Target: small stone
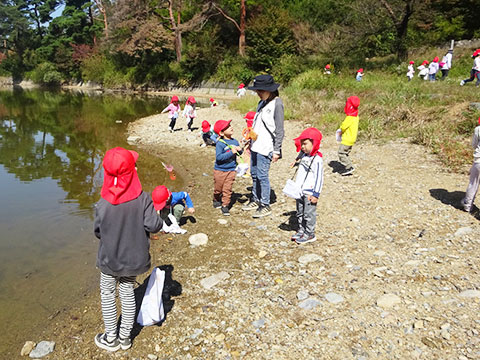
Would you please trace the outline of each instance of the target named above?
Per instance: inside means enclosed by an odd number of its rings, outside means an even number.
[[[267,252],[263,250],[260,250],[258,254],[259,259],[260,258],[264,258],[267,254]]]
[[[225,339],[225,335],[223,334],[219,334],[215,336],[215,341],[220,342],[221,342]]]
[[[196,233],[198,234],[191,235],[189,238],[189,243],[193,246],[202,246],[207,244],[208,242],[208,237],[206,234],[202,233]]]
[[[132,135],[127,138],[127,143],[131,145],[138,144],[140,142],[141,138],[140,136],[136,136]]]
[[[480,291],[478,290],[465,290],[459,294],[460,297],[469,298],[480,298]]]
[[[383,295],[377,299],[376,304],[377,302],[377,306],[384,308],[390,308],[395,306],[396,305],[401,303],[401,298],[394,294],[385,294]]]
[[[325,294],[325,297],[327,301],[333,304],[337,304],[343,302],[344,300],[344,298],[340,295],[336,293],[332,292]]]
[[[30,352],[29,357],[32,358],[41,358],[45,356],[54,351],[55,346],[55,342],[51,341],[40,341],[42,342],[38,343],[36,347]]]
[[[197,328],[197,330],[196,328],[191,336],[190,334],[190,338],[192,339],[195,339],[200,335],[203,333],[203,329],[199,328]]]
[[[424,324],[422,320],[418,320],[414,322],[414,328],[417,329],[422,329],[424,326]]]
[[[309,292],[305,290],[300,290],[299,292],[298,290],[296,297],[297,295],[297,299],[301,301],[307,299],[309,296]]]
[[[256,230],[257,229],[261,231],[263,231],[267,230],[267,226],[265,225],[258,225],[260,226],[256,226]]]
[[[264,327],[266,322],[266,320],[262,318],[252,322],[252,325],[256,328],[258,329]]]
[[[25,356],[29,355],[31,351],[35,348],[36,344],[35,342],[31,341],[26,341],[24,345],[21,350],[21,356]]]
[[[228,224],[228,221],[224,219],[218,219],[217,222],[222,225],[224,225]]]
[[[310,310],[316,307],[322,303],[318,300],[313,298],[310,298],[300,302],[298,306],[303,309],[306,310]]]
[[[153,354],[148,354],[147,357],[149,360],[157,360],[158,358],[158,356]]]
[[[354,217],[353,217],[349,220],[355,223],[359,223],[360,221],[358,218]]]
[[[386,252],[385,252],[381,250],[376,250],[378,251],[375,251],[373,255],[376,256],[381,257],[386,255]]]
[[[444,323],[446,324],[441,325],[440,329],[442,330],[446,330],[446,331],[450,330],[451,326],[449,323]]]
[[[446,330],[442,330],[441,333],[442,338],[444,338],[446,340],[450,340],[451,336],[449,332]]]
[[[407,261],[404,265],[405,266],[417,266],[421,264],[421,261],[419,260],[411,260]]]
[[[470,227],[461,227],[456,231],[454,235],[457,237],[459,237],[467,235],[473,232],[473,229]]]
[[[302,264],[307,264],[312,262],[323,261],[323,259],[320,255],[314,254],[307,254],[298,258],[298,262],[299,262]]]
[[[156,352],[160,352],[161,348],[160,345],[156,344],[155,346],[155,350]]]
[[[339,336],[338,332],[334,331],[333,331],[329,333],[328,336],[330,339],[334,339],[338,337]]]
[[[218,273],[209,277],[202,279],[200,283],[206,289],[210,289],[222,281],[227,279],[231,276],[226,272],[224,271],[219,273]]]

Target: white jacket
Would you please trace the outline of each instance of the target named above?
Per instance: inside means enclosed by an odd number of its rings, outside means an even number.
[[[479,163],[480,163],[480,126],[477,126],[474,130],[474,134],[472,140],[472,146],[474,150],[474,155],[473,153],[474,161],[474,162]]]
[[[477,56],[474,60],[474,62],[473,69],[479,71],[480,71],[480,56]]]
[[[431,62],[429,66],[429,74],[436,74],[438,72],[439,68],[439,64],[436,62]]]
[[[442,66],[442,70],[449,70],[451,68],[452,64],[452,55],[451,53],[447,53],[442,59],[442,62],[445,64]]]
[[[192,105],[188,104],[189,105],[186,105],[184,109],[183,114],[187,119],[192,118],[196,118],[197,114],[196,115],[196,110]]]
[[[323,185],[323,159],[320,155],[310,156],[305,155],[301,160],[298,171],[296,175],[295,182],[302,190],[304,195],[312,195],[318,198],[321,192]]]
[[[280,151],[283,138],[283,128],[276,129],[275,118],[275,109],[277,101],[282,101],[278,98],[275,98],[257,112],[254,119],[253,125],[253,129],[257,136],[257,140],[251,142],[251,151],[267,156],[274,151],[274,147],[277,147]],[[283,117],[282,119],[281,118],[283,124]]]

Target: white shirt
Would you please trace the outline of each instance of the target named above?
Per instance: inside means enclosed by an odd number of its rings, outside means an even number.
[[[477,56],[474,60],[474,64],[473,69],[479,71],[480,71],[480,56]]]

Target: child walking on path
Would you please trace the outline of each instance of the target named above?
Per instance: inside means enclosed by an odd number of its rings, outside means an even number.
[[[194,97],[193,96],[189,96],[187,100],[186,105],[184,109],[183,114],[185,117],[187,121],[187,128],[189,131],[193,131],[192,128],[193,122],[197,115],[196,112],[196,101]]]
[[[96,265],[101,270],[100,279],[101,305],[105,328],[105,332],[95,336],[94,341],[99,348],[110,351],[125,350],[131,347],[131,331],[134,324],[136,307],[134,293],[134,287],[136,276],[148,271],[150,267],[149,240],[149,233],[158,232],[162,227],[162,221],[155,212],[151,198],[147,193],[143,192],[136,168],[138,153],[117,147],[107,151],[103,160],[104,180],[101,192],[101,198],[95,206],[94,233],[96,237],[100,239]],[[117,325],[116,289],[117,284],[121,305],[121,321],[118,329]]]
[[[158,214],[162,218],[163,222],[167,220],[169,214],[172,213],[174,216],[178,224],[180,224],[180,220],[183,215],[186,207],[189,214],[194,214],[195,211],[194,206],[189,193],[185,192],[172,192],[166,187],[162,185],[155,188],[152,193],[152,198],[154,207]]]
[[[345,114],[347,115],[340,127],[341,133],[341,143],[338,152],[340,163],[344,166],[344,170],[340,175],[351,175],[355,170],[349,157],[352,148],[356,141],[357,137],[359,120],[358,115],[358,109],[360,102],[359,98],[356,96],[352,96],[347,99],[344,109]]]
[[[216,155],[214,169],[214,182],[213,205],[214,208],[221,208],[222,214],[226,216],[230,215],[229,210],[233,188],[233,184],[235,180],[237,161],[236,163],[237,154],[241,155],[242,149],[238,141],[232,137],[233,133],[233,128],[231,125],[231,120],[218,120],[214,126],[215,133],[219,135],[219,138],[216,145]]]
[[[322,133],[317,129],[312,127],[304,130],[298,138],[294,139],[297,150],[297,152],[301,151],[298,158],[300,160],[295,182],[302,191],[302,196],[296,200],[296,215],[298,222],[298,232],[290,238],[298,244],[302,244],[310,242],[316,241],[315,231],[316,219],[316,209],[319,196],[323,186],[323,163],[322,154],[319,150],[322,138]]]
[[[419,70],[418,76],[426,80],[428,79],[428,73],[429,71],[427,66],[425,66],[429,64],[430,63],[426,60],[424,60],[421,65],[416,68]]]
[[[432,82],[436,81],[436,73],[438,72],[439,68],[439,63],[438,65],[439,58],[437,57],[436,56],[430,64],[428,69],[429,73],[429,80]]]
[[[470,170],[470,174],[469,183],[466,192],[465,197],[460,201],[465,211],[470,212],[472,208],[475,197],[477,193],[480,181],[480,116],[477,123],[479,124],[474,130],[474,134],[472,140],[472,146],[474,150],[474,155],[473,153],[474,160],[473,164]]]
[[[450,70],[452,66],[453,50],[454,49],[449,49],[447,53],[444,55],[440,64],[439,63],[442,74],[442,78],[439,80],[445,80],[446,77],[448,77],[449,70]]]
[[[460,84],[462,86],[467,83],[473,81],[476,77],[477,79],[476,84],[477,88],[480,84],[480,49],[478,49],[471,55],[474,60],[473,66],[470,73],[470,78],[461,81]]]
[[[413,79],[415,71],[414,66],[414,61],[410,61],[408,67],[407,73],[406,75],[408,79],[408,81],[411,81]]]
[[[181,110],[179,103],[179,99],[175,94],[171,99],[171,103],[164,109],[163,109],[161,113],[169,112],[168,117],[170,120],[169,129],[170,133],[174,131],[175,124]]]

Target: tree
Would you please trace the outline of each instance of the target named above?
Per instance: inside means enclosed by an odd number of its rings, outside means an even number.
[[[233,18],[226,13],[218,4],[212,3],[214,8],[217,9],[220,14],[228,20],[232,22],[238,30],[239,32],[238,51],[239,55],[243,57],[246,55],[246,41],[245,37],[246,21],[246,7],[245,0],[240,0],[240,24]]]

